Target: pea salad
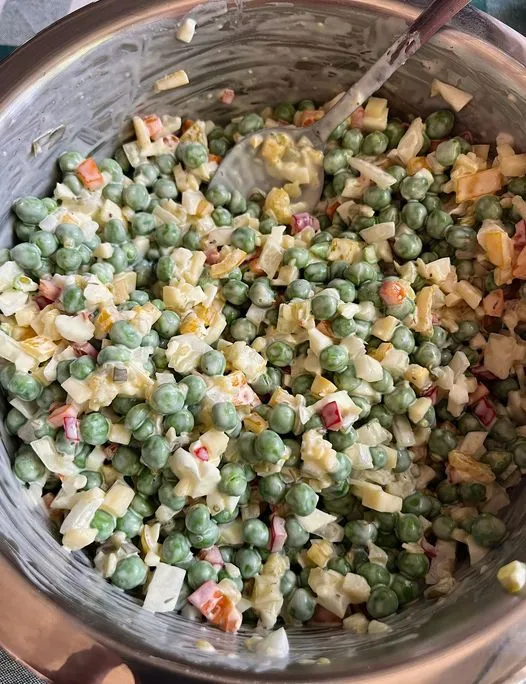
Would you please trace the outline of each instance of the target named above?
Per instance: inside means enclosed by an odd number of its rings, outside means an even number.
[[[20,197],[14,204],[16,245],[0,251],[0,382],[10,406],[5,426],[20,441],[13,457],[13,472],[58,528],[65,549],[87,552],[101,576],[139,599],[148,611],[175,611],[234,633],[243,624],[265,628],[318,623],[338,625],[358,633],[390,628],[381,622],[420,597],[437,598],[455,589],[455,569],[468,558],[474,564],[507,536],[506,526],[499,516],[526,467],[526,300],[526,154],[517,153],[510,135],[500,135],[495,144],[478,144],[455,124],[455,111],[469,104],[469,94],[435,81],[434,90],[444,98],[427,118],[393,119],[387,100],[375,97],[334,130],[323,160],[326,187],[313,215],[297,201],[302,170],[283,135],[262,141],[261,155],[281,173],[284,186],[246,198],[223,187],[207,188],[223,156],[246,134],[285,123],[306,126],[320,118],[332,103],[319,108],[309,99],[235,117],[227,126],[170,116],[133,117],[135,139],[118,149],[114,158],[96,160],[68,150],[57,159],[61,177],[50,197]]]

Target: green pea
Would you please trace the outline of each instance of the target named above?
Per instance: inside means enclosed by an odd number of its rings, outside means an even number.
[[[445,482],[441,482],[437,487],[436,492],[437,496],[441,503],[446,504],[452,504],[457,502],[459,497],[459,489],[456,484],[452,484]]]
[[[96,529],[98,533],[96,537],[96,542],[104,542],[109,538],[115,529],[116,525],[116,520],[114,516],[103,510],[97,510],[95,513],[90,523],[90,527]]]
[[[134,439],[140,442],[146,441],[147,439],[155,433],[155,426],[152,420],[148,418],[143,423],[140,427],[132,432],[132,435]]]
[[[337,290],[340,296],[340,298],[343,302],[348,303],[353,302],[356,297],[356,289],[354,285],[350,281],[340,278],[336,278],[329,282],[328,286]],[[341,262],[343,267],[343,271],[346,271],[347,267],[346,262]],[[332,267],[336,263],[338,262],[333,262]]]
[[[84,355],[72,361],[70,368],[70,373],[72,377],[79,380],[83,380],[87,378],[96,368],[96,362],[89,356]]]
[[[436,158],[439,164],[445,167],[449,167],[453,166],[457,158],[461,152],[461,145],[457,139],[440,142],[436,149]]]
[[[264,278],[260,278],[251,285],[249,291],[249,297],[253,304],[262,308],[267,308],[273,304],[275,300],[275,293],[270,286],[269,281]]]
[[[16,245],[11,249],[11,257],[22,269],[31,270],[37,269],[41,263],[42,255],[36,244],[32,244],[28,242],[23,242]]]
[[[172,532],[163,542],[161,554],[163,561],[171,565],[174,565],[180,563],[186,559],[190,552],[190,544],[187,538],[180,532]]]
[[[270,534],[268,528],[263,521],[256,519],[249,519],[243,522],[243,541],[252,546],[265,547],[268,545],[270,538]]]
[[[226,367],[226,361],[224,356],[221,352],[214,350],[206,352],[201,356],[200,363],[200,368],[202,372],[209,376],[223,375]]]
[[[100,413],[90,413],[83,416],[80,421],[80,431],[83,441],[93,446],[104,444],[107,440],[109,435],[110,425],[109,421]]]
[[[468,250],[472,248],[477,244],[476,239],[476,232],[471,228],[467,226],[458,226],[452,225],[447,230],[445,236],[447,243],[456,249],[464,250]]]
[[[272,463],[278,463],[280,459],[285,456],[285,446],[280,436],[272,430],[264,430],[255,437],[254,446],[255,455],[262,461]]]
[[[438,347],[431,342],[424,342],[416,351],[413,355],[416,363],[429,369],[432,369],[440,365],[441,361],[441,353]]]
[[[231,323],[229,330],[232,339],[236,341],[244,341],[248,343],[252,342],[257,337],[258,329],[253,322],[246,318],[239,318]]]
[[[249,579],[256,576],[260,572],[262,565],[262,561],[260,553],[254,549],[246,548],[242,548],[236,551],[234,562],[239,569],[243,579]]]
[[[402,221],[411,229],[417,231],[422,229],[426,221],[428,214],[426,207],[421,203],[411,199],[403,208],[401,214]]]
[[[422,250],[423,246],[422,240],[415,234],[406,233],[395,238],[394,246],[393,247],[396,254],[401,258],[407,260],[414,260],[419,256]]]
[[[165,429],[172,428],[174,429],[177,435],[179,435],[192,432],[195,421],[194,417],[190,411],[186,409],[182,409],[166,417],[164,421]]]
[[[290,283],[287,287],[285,292],[285,296],[287,300],[298,299],[308,299],[311,297],[313,290],[310,282],[304,279],[296,279]]]
[[[357,572],[360,575],[366,579],[371,588],[380,585],[389,586],[390,582],[390,573],[385,567],[376,563],[368,562],[361,565]]]
[[[346,318],[342,316],[338,316],[332,320],[331,324],[331,328],[334,335],[335,336],[342,339],[347,337],[356,331],[357,327],[356,323],[354,319]]]
[[[141,453],[141,462],[152,470],[157,470],[162,469],[166,465],[170,451],[169,445],[165,439],[158,435],[152,435],[142,444]]]
[[[290,365],[294,356],[294,351],[292,347],[286,343],[277,341],[270,344],[265,351],[268,362],[279,367],[285,367]]]
[[[186,504],[186,497],[176,495],[174,491],[174,484],[171,482],[165,481],[160,487],[157,492],[160,503],[175,511],[176,513],[182,510]]]
[[[181,232],[179,226],[175,223],[165,223],[155,228],[155,239],[160,247],[168,247],[175,246],[180,242],[181,236]]]
[[[383,133],[379,131],[370,132],[364,139],[361,148],[361,153],[370,156],[377,156],[382,154],[387,150],[389,143],[389,138]]]
[[[311,302],[311,311],[315,318],[319,320],[329,320],[334,317],[337,311],[339,300],[332,295],[323,293],[323,291],[313,298]]]
[[[7,430],[10,434],[15,435],[21,427],[27,423],[27,418],[19,411],[15,408],[11,408],[8,412],[6,416],[5,422]]]
[[[452,111],[446,110],[438,110],[429,115],[425,121],[427,134],[431,140],[439,140],[448,137],[452,132],[455,122],[455,117]]]
[[[424,176],[414,175],[416,176],[408,176],[403,179],[400,184],[400,193],[405,200],[415,200],[420,201],[424,199],[429,189],[429,184],[428,179]]]
[[[394,574],[392,578],[390,587],[396,595],[401,606],[402,605],[412,602],[420,596],[422,592],[418,582],[400,574]]]
[[[395,330],[391,339],[391,342],[395,348],[405,351],[409,354],[413,353],[416,345],[414,336],[410,329],[403,325],[399,325]]]
[[[514,425],[509,418],[503,417],[496,420],[491,429],[491,436],[495,439],[507,444],[516,440],[517,436],[517,431]]]
[[[48,257],[55,253],[58,247],[58,242],[54,235],[51,233],[43,231],[37,231],[30,236],[30,242],[34,244],[38,249],[43,257]]]
[[[350,150],[353,155],[357,155],[360,151],[361,146],[363,141],[363,135],[360,129],[349,129],[344,135],[341,142],[342,146],[345,150]]]
[[[392,392],[384,397],[384,402],[387,409],[396,415],[404,414],[412,403],[416,400],[416,395],[410,386],[403,383],[395,387],[395,388]]]
[[[245,115],[239,123],[238,130],[241,135],[246,135],[261,130],[264,126],[264,122],[261,116],[255,113],[250,113],[252,114]]]
[[[512,463],[512,455],[510,452],[498,450],[493,450],[485,452],[480,460],[484,463],[488,464],[496,475],[499,475],[505,472]]]
[[[383,209],[390,205],[392,200],[390,189],[383,189],[376,186],[371,186],[365,190],[363,198],[364,203],[372,208],[376,211]]]
[[[421,492],[414,492],[414,493],[404,498],[402,508],[402,513],[412,513],[418,516],[419,515],[426,517],[431,509],[431,503],[428,497]]]
[[[168,310],[164,310],[158,320],[154,324],[153,328],[162,338],[169,339],[177,333],[180,323],[180,318],[174,311]]]
[[[385,132],[389,142],[388,147],[389,149],[393,149],[397,147],[399,143],[405,134],[405,129],[401,122],[397,119],[393,119],[388,122]]]
[[[375,524],[364,520],[351,520],[345,525],[344,532],[347,539],[353,544],[364,546],[375,541],[378,533],[378,530]]]
[[[11,376],[7,386],[7,391],[24,401],[33,401],[38,398],[42,391],[42,387],[38,381],[32,376],[22,371],[15,371]]]
[[[452,534],[455,528],[455,522],[449,517],[444,515],[440,515],[433,521],[432,530],[438,539],[446,540],[450,540],[452,538]]]
[[[431,432],[429,439],[428,446],[431,453],[438,455],[443,459],[447,459],[449,452],[456,448],[456,439],[454,435],[450,430],[438,428]]]
[[[230,279],[222,286],[222,293],[224,298],[229,302],[237,306],[240,306],[246,303],[248,299],[248,292],[249,288],[247,284],[238,280]]]
[[[343,373],[349,365],[349,355],[347,349],[340,345],[332,345],[325,348],[321,351],[319,358],[320,364],[322,368],[328,371],[338,373]]]
[[[191,375],[181,379],[181,384],[185,384],[188,389],[186,397],[186,400],[189,405],[199,404],[204,397],[206,392],[206,384],[203,379],[197,376]]]
[[[267,371],[259,376],[255,381],[251,383],[254,390],[258,395],[263,396],[270,394],[276,389],[281,386],[281,373],[278,368],[267,368]]]
[[[396,535],[401,542],[409,543],[418,541],[422,534],[422,526],[418,517],[413,514],[400,514],[395,523],[395,531]]]
[[[293,430],[296,418],[295,411],[289,406],[285,404],[278,404],[272,408],[269,417],[269,428],[279,434],[286,434]]]
[[[329,276],[329,270],[327,264],[323,262],[316,262],[312,263],[305,267],[304,272],[304,278],[310,282],[317,283],[323,283],[327,281]]]
[[[338,389],[347,391],[348,392],[352,392],[362,382],[357,377],[353,366],[349,365],[344,371],[335,373],[333,379]]]
[[[238,421],[237,411],[232,403],[227,401],[228,402],[220,402],[213,405],[212,410],[212,419],[215,426],[219,429],[228,431],[234,428]]]
[[[280,474],[278,473],[275,473],[259,479],[259,492],[263,500],[274,505],[279,503],[283,500],[287,488]]]
[[[30,447],[26,450],[19,450],[14,460],[13,467],[15,474],[22,482],[27,483],[34,482],[43,478],[46,472],[46,469],[44,465]]]
[[[147,573],[147,567],[138,555],[125,557],[118,562],[116,568],[111,578],[111,583],[123,590],[130,590],[142,584],[146,581]]]
[[[336,148],[327,152],[324,158],[324,169],[328,175],[333,175],[340,171],[344,170],[347,166],[347,155],[344,149]]]
[[[203,584],[208,581],[216,581],[218,578],[217,570],[212,566],[212,564],[206,561],[197,561],[188,568],[187,573],[187,580],[191,589],[196,590]]]
[[[160,385],[153,390],[150,398],[149,403],[154,412],[165,415],[173,414],[183,408],[185,401],[185,393],[173,382],[168,382]]]
[[[391,589],[382,585],[374,587],[367,602],[367,610],[371,617],[377,619],[385,618],[393,614],[398,610],[399,604],[397,594]]]
[[[492,514],[488,513],[482,513],[474,519],[471,529],[471,534],[478,545],[488,548],[491,548],[500,544],[506,534],[506,526],[502,521]]]
[[[314,614],[316,602],[313,596],[306,588],[296,588],[290,595],[286,604],[286,611],[290,618],[303,622],[310,620]]]
[[[30,196],[16,199],[12,206],[13,210],[19,219],[25,224],[34,225],[38,224],[49,214],[46,205],[38,198]]]
[[[124,345],[126,347],[130,349],[134,349],[140,346],[142,340],[142,336],[131,324],[123,320],[115,322],[112,326],[109,336],[112,341],[116,344]]]
[[[356,286],[362,286],[365,282],[375,280],[376,272],[373,266],[365,262],[360,262],[349,265],[344,277]]]
[[[145,211],[148,209],[150,202],[150,197],[147,189],[143,184],[137,183],[132,183],[123,188],[123,203],[136,212]]]
[[[180,144],[179,144],[176,150],[176,157],[183,163],[186,168],[191,170],[197,168],[208,161],[208,153],[205,147],[199,143],[191,142],[185,142]]]

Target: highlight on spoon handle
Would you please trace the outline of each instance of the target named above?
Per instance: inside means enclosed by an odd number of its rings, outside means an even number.
[[[348,117],[388,80],[393,73],[399,68],[446,23],[471,1],[469,0],[435,0],[432,3],[376,62],[347,92],[319,122],[310,127],[309,133],[311,137],[318,146],[324,144],[336,126]]]

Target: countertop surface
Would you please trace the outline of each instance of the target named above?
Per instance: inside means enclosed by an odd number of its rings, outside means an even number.
[[[68,13],[76,10],[96,0],[0,0],[0,59],[6,56],[18,46],[28,40],[39,31]],[[511,649],[524,650],[524,635],[518,635],[497,646],[491,658],[479,663],[472,663],[471,674],[466,673],[468,678],[462,678],[462,684],[491,684],[496,681],[506,681],[506,684],[526,684],[526,669],[515,675],[511,680],[507,678],[507,662],[506,653]],[[505,23],[526,34],[526,0],[471,0],[474,5],[500,19]],[[0,684],[42,684],[41,680],[0,649]],[[458,677],[460,673],[452,674],[451,681],[461,684]],[[515,645],[509,642],[516,640]]]

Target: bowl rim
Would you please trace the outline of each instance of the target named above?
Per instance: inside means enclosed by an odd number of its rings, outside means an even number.
[[[16,50],[0,64],[0,118],[8,116],[11,108],[34,85],[44,79],[52,77],[57,69],[79,52],[103,40],[110,34],[131,26],[147,18],[151,20],[182,16],[200,3],[196,0],[99,0],[80,9],[52,24]],[[327,681],[358,684],[381,684],[403,674],[408,683],[422,681],[422,664],[426,666],[426,673],[430,673],[436,664],[437,672],[443,670],[443,661],[448,660],[448,665],[462,662],[474,652],[500,642],[512,626],[526,619],[526,603],[504,596],[500,613],[492,627],[445,647],[438,647],[432,652],[415,656],[409,663],[354,676],[335,675],[318,668],[315,677],[307,678],[299,672],[287,677],[289,681],[298,682]],[[33,596],[35,606],[49,604],[68,620],[72,628],[99,641],[104,635],[104,645],[123,656],[126,662],[155,666],[167,672],[178,673],[195,680],[236,684],[246,681],[247,671],[218,670],[216,666],[196,665],[190,662],[173,658],[167,659],[143,651],[139,653],[107,634],[102,635],[94,628],[79,621],[75,616],[49,597],[38,592]],[[500,21],[469,6],[444,29],[460,32],[481,50],[492,52],[505,58],[508,65],[515,63],[518,77],[523,78],[526,90],[526,38]],[[374,0],[374,10],[404,19],[415,19],[420,10],[416,6],[429,4],[422,0],[414,0],[412,5],[396,0]],[[274,670],[261,673],[250,672],[250,679],[256,683],[284,681],[281,672]],[[19,569],[13,557],[2,553],[0,564],[15,570],[30,590],[35,588]],[[473,20],[490,31],[492,43],[487,43],[473,32]],[[371,0],[330,0],[334,2],[359,7],[371,7]],[[259,4],[262,0],[246,0],[250,4]],[[308,0],[315,7],[316,2]]]

